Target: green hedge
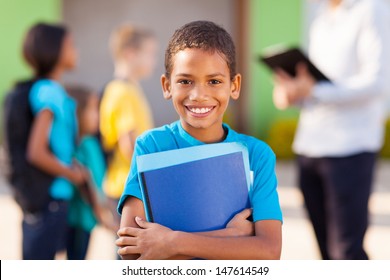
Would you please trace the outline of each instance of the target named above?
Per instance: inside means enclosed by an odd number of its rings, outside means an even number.
[[[267,137],[266,141],[274,151],[278,159],[291,159],[295,156],[292,150],[292,145],[297,124],[297,119],[280,119],[273,122],[268,133],[268,137]]]
[[[269,131],[266,141],[274,151],[278,159],[293,159],[294,155],[292,149],[292,145],[296,128],[298,120],[296,119],[279,119],[274,121]],[[381,158],[390,159],[390,118],[386,122],[386,126],[384,144],[382,149],[380,153]]]
[[[381,157],[383,158],[390,159],[390,120],[389,118],[386,122],[386,127],[384,140],[384,144],[381,151]]]

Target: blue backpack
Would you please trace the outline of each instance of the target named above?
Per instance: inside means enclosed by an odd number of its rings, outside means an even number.
[[[3,127],[4,143],[6,159],[6,177],[11,187],[15,199],[24,212],[32,213],[41,211],[46,208],[50,200],[49,189],[55,177],[46,173],[30,164],[27,159],[27,148],[30,132],[34,119],[29,100],[29,96],[32,86],[36,80],[32,80],[17,83],[7,94],[5,98],[3,110]]]

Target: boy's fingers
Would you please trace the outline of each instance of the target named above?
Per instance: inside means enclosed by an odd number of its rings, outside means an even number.
[[[150,223],[141,218],[137,216],[136,218],[135,216],[135,220],[138,225],[142,228],[147,228],[149,224]]]
[[[246,208],[248,209],[245,209],[239,213],[237,214],[244,217],[242,218],[246,218],[249,217],[252,213],[252,209],[250,208]]]
[[[133,246],[137,244],[137,239],[134,237],[129,237],[123,236],[119,238],[115,241],[115,244],[120,247],[127,246]]]
[[[132,227],[123,227],[118,230],[117,234],[119,237],[124,236],[137,236],[139,229]]]
[[[122,256],[124,255],[135,254],[139,254],[140,252],[139,253],[139,248],[135,246],[125,246],[127,247],[119,248],[117,251],[118,254]]]

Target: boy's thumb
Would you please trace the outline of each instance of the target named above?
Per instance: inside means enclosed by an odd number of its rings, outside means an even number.
[[[142,228],[146,228],[148,223],[148,222],[143,219],[140,217],[136,216],[135,219],[136,223]]]
[[[252,214],[253,210],[250,208],[246,208],[248,209],[245,209],[239,213],[237,213],[243,217],[247,218],[248,217]]]

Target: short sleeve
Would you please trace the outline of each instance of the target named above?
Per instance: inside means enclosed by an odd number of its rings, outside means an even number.
[[[135,118],[133,110],[130,108],[133,106],[128,106],[129,104],[133,104],[131,98],[126,97],[119,105],[118,103],[118,111],[116,117],[117,120],[115,124],[117,133],[118,133],[118,137],[122,136],[122,135],[134,130],[136,126]]]
[[[134,95],[128,87],[121,86],[121,91],[117,96],[115,104],[113,109],[115,118],[114,123],[115,129],[117,133],[118,138],[127,133],[134,130],[136,126],[136,121],[135,110],[133,109],[136,105],[136,101]]]
[[[127,133],[135,129],[136,125],[135,117],[133,107],[135,107],[131,90],[128,86],[124,85],[123,82],[113,81],[107,86],[102,99],[100,107],[100,128],[103,138],[104,145],[108,149],[112,149],[122,135]]]
[[[34,84],[29,95],[30,101],[31,106],[33,114],[35,115],[42,111],[46,109],[50,111],[55,115],[61,114],[61,108],[63,108],[62,104],[63,100],[60,88],[49,81],[43,80],[45,81],[39,81]]]
[[[277,190],[277,179],[275,171],[276,158],[271,149],[266,145],[259,154],[259,152],[253,154],[251,161],[255,163],[253,166],[254,176],[254,181],[253,188],[251,191],[251,201],[253,209],[253,216],[254,222],[261,220],[278,220],[282,221],[282,215]]]
[[[137,156],[139,156],[147,153],[145,147],[139,139],[137,139],[134,150],[131,166],[129,174],[125,184],[124,190],[118,204],[118,211],[121,215],[125,200],[130,196],[132,196],[142,200],[142,195],[140,187],[138,171],[136,161]]]

